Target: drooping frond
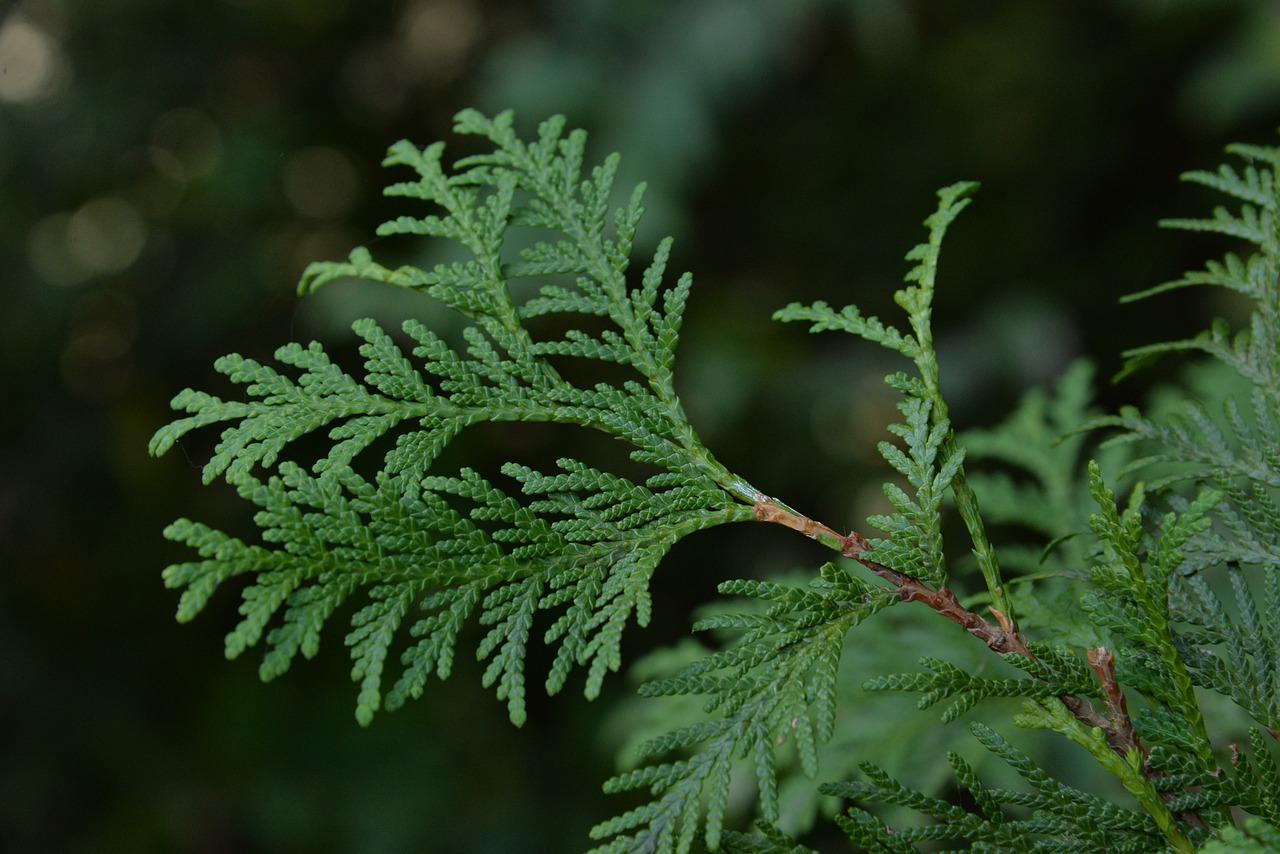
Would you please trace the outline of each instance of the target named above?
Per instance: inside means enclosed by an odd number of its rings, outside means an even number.
[[[452,478],[380,474],[372,484],[345,467],[315,477],[293,463],[281,463],[279,476],[262,482],[245,475],[237,484],[242,496],[256,506],[263,545],[249,544],[189,520],[174,522],[165,535],[196,550],[201,560],[171,566],[164,575],[167,586],[184,589],[178,618],[185,621],[197,615],[221,583],[250,572],[255,580],[243,591],[242,622],[227,636],[226,653],[234,658],[265,637],[267,652],[260,671],[265,680],[283,674],[297,654],[310,658],[317,653],[322,626],[345,601],[360,592],[368,603],[355,614],[347,641],[353,660],[352,677],[361,684],[356,717],[365,724],[384,701],[382,685],[386,661],[407,621],[414,641],[399,655],[403,671],[384,699],[393,708],[422,693],[428,679],[449,676],[460,631],[471,618],[489,628],[477,652],[490,662],[483,678],[507,703],[513,722],[524,720],[524,662],[536,615],[547,610],[560,612],[543,636],[558,651],[546,683],[550,693],[560,690],[575,665],[588,667],[587,696],[596,696],[605,672],[619,669],[621,632],[631,619],[645,625],[649,616],[648,580],[657,563],[677,538],[705,527],[750,517],[750,508],[731,504],[722,493],[637,485],[564,459],[559,474],[547,476],[511,464],[504,469],[535,501],[526,507],[469,469]],[[284,616],[276,629],[266,629],[278,612]]]
[[[495,151],[443,165],[443,146],[393,145],[385,165],[412,169],[417,178],[389,187],[387,194],[429,204],[435,211],[394,219],[378,229],[381,235],[423,235],[460,244],[470,259],[425,269],[383,267],[362,247],[345,262],[313,264],[302,277],[304,293],[351,275],[417,290],[465,316],[461,350],[415,320],[404,325],[411,353],[369,319],[356,322],[365,374],[358,379],[330,360],[319,344],[285,346],[276,353],[279,368],[235,355],[219,360],[217,369],[245,391],[241,401],[186,389],[172,404],[186,415],[156,433],[150,449],[162,454],[192,430],[220,423],[225,429],[203,473],[206,483],[223,475],[258,507],[264,545],[250,545],[195,523],[179,521],[169,535],[197,549],[203,559],[169,568],[167,583],[188,588],[179,616],[188,620],[222,582],[240,574],[254,577],[244,593],[243,622],[227,639],[233,656],[266,637],[265,679],[283,672],[298,652],[314,655],[322,626],[357,591],[369,602],[355,614],[348,638],[361,691],[357,714],[362,723],[383,703],[382,672],[404,623],[416,640],[401,655],[403,675],[385,699],[391,707],[421,693],[429,676],[449,674],[459,633],[469,619],[488,627],[477,654],[489,663],[484,678],[508,704],[513,722],[524,720],[524,659],[540,612],[554,609],[560,615],[540,631],[556,651],[546,689],[558,692],[576,665],[587,667],[586,694],[595,697],[605,672],[618,669],[624,626],[649,620],[648,582],[656,564],[678,538],[711,525],[750,518],[756,491],[723,468],[698,441],[673,390],[672,368],[690,277],[666,284],[671,240],[662,241],[643,274],[630,276],[632,244],[642,212],[640,186],[620,208],[612,205],[617,156],[584,171],[585,135],[556,118],[542,123],[532,144],[517,137],[509,112],[490,119],[468,110],[457,116],[456,131],[488,139]],[[626,441],[633,460],[657,470],[642,483],[562,459],[560,473],[545,475],[512,463],[503,469],[529,499],[524,505],[472,471],[441,478],[431,465],[457,433],[480,422],[545,421],[586,426]],[[563,359],[594,359],[631,378],[582,387],[565,380],[556,366]],[[330,445],[310,474],[285,458],[295,440],[326,429]],[[381,473],[372,485],[352,473],[351,464],[383,436],[396,436]],[[571,328],[559,338],[539,339],[523,323],[548,312],[575,316],[599,331]],[[537,283],[537,294],[519,302],[510,286],[521,279]],[[257,468],[279,473],[260,481]]]
[[[712,617],[697,623],[696,630],[730,630],[741,633],[735,643],[695,663],[673,677],[641,686],[646,696],[701,695],[710,718],[648,741],[642,753],[654,759],[677,751],[682,756],[615,776],[604,785],[607,792],[648,790],[653,801],[594,827],[592,837],[607,841],[597,852],[689,851],[700,834],[711,851],[719,846],[734,764],[743,758],[754,764],[761,816],[770,823],[778,820],[777,754],[784,745],[790,747],[807,776],[817,775],[817,748],[832,735],[835,716],[835,679],[846,634],[866,618],[899,600],[890,589],[862,581],[846,570],[828,563],[817,578],[802,588],[773,582],[733,581],[720,585],[721,593],[751,597],[769,603],[768,611]]]

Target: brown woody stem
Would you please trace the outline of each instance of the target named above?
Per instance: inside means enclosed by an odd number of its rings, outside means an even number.
[[[1106,699],[1107,711],[1111,726],[1107,731],[1109,741],[1116,752],[1125,756],[1130,749],[1138,751],[1140,755],[1145,755],[1131,720],[1127,707],[1127,700],[1116,677],[1115,664],[1115,656],[1104,645],[1087,650],[1088,662],[1097,675]]]
[[[894,586],[903,602],[920,602],[982,641],[991,650],[1002,655],[1013,654],[1032,659],[1036,658],[1016,627],[1001,610],[990,608],[998,623],[993,624],[979,614],[962,606],[953,592],[945,587],[935,590],[919,580],[872,560],[868,555],[872,550],[870,543],[858,533],[841,534],[829,526],[806,517],[773,498],[762,496],[754,505],[755,518],[762,522],[778,524],[796,531],[856,561]],[[1074,717],[1087,727],[1101,729],[1113,749],[1123,758],[1127,753],[1127,746],[1137,741],[1126,711],[1123,716],[1124,726],[1097,711],[1088,700],[1069,694],[1062,694],[1058,699]],[[1119,694],[1120,709],[1124,709],[1124,697]],[[1114,684],[1114,668],[1112,659],[1111,677]],[[1109,707],[1112,697],[1108,691]]]

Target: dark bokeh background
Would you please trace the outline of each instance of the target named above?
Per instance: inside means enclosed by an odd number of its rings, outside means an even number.
[[[1181,169],[1212,164],[1226,141],[1268,142],[1280,115],[1280,11],[1274,3],[1150,0],[961,3],[894,0],[711,0],[707,2],[403,0],[23,0],[0,8],[0,410],[0,848],[15,851],[556,851],[582,848],[588,827],[618,808],[598,793],[617,745],[600,720],[629,688],[619,677],[595,706],[571,695],[534,704],[529,724],[517,733],[468,665],[414,706],[358,729],[337,627],[320,658],[267,687],[256,683],[256,660],[223,661],[220,636],[234,621],[235,597],[226,591],[197,623],[180,628],[158,571],[181,555],[159,532],[178,513],[241,529],[246,515],[226,487],[198,485],[199,442],[156,462],[145,445],[182,385],[217,386],[212,359],[232,349],[261,359],[286,340],[320,338],[349,353],[349,321],[368,313],[391,322],[431,310],[411,296],[350,284],[298,304],[291,287],[307,260],[342,256],[396,208],[379,197],[381,152],[396,138],[442,139],[459,107],[515,108],[528,124],[555,111],[592,130],[595,154],[623,149],[626,177],[651,182],[645,242],[677,233],[677,263],[699,277],[685,325],[680,384],[693,420],[723,460],[762,487],[824,518],[850,524],[871,505],[878,483],[873,444],[886,420],[882,357],[843,338],[811,339],[768,318],[792,299],[856,302],[883,315],[937,185],[972,177],[986,186],[949,240],[937,313],[946,383],[962,425],[990,424],[1025,386],[1050,379],[1075,355],[1092,354],[1109,375],[1122,347],[1200,329],[1205,312],[1233,312],[1208,295],[1120,308],[1116,296],[1170,277],[1217,248],[1156,231],[1157,217],[1198,212],[1207,199],[1173,180]],[[714,531],[676,548],[656,583],[658,621],[631,639],[636,652],[680,637],[690,612],[725,575],[813,565],[813,552],[774,531]],[[462,452],[480,463],[563,446],[564,433],[491,431],[469,437]],[[1143,383],[1103,391],[1109,406],[1141,397]],[[385,243],[377,251],[412,257],[421,248]]]

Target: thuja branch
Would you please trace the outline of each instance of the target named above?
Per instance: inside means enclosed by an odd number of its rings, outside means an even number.
[[[949,225],[969,203],[971,194],[977,189],[977,182],[960,182],[939,191],[939,209],[925,221],[930,238],[907,255],[920,263],[907,275],[907,280],[918,284],[895,292],[894,299],[908,314],[916,345],[910,353],[931,404],[931,417],[934,424],[948,424],[942,450],[944,457],[958,453],[954,432],[950,431],[948,407],[941,390],[939,361],[933,344],[932,306],[942,241]],[[1016,623],[1012,605],[1003,582],[997,557],[986,533],[976,494],[969,485],[961,465],[952,479],[951,486],[958,510],[972,541],[975,557],[996,610],[1003,615],[1001,622]]]
[[[1112,725],[1108,734],[1108,740],[1115,753],[1123,757],[1136,756],[1149,779],[1161,775],[1150,770],[1146,764],[1147,752],[1139,740],[1128,710],[1126,697],[1116,675],[1114,654],[1103,645],[1087,651],[1088,662],[1096,674],[1106,699],[1107,715]],[[1178,818],[1202,828],[1206,825],[1198,814],[1190,811],[1178,813]],[[1166,803],[1174,798],[1174,792],[1164,792],[1161,797]]]
[[[957,468],[950,485],[958,512],[969,534],[975,558],[993,603],[992,609],[1002,623],[1007,623],[1016,630],[1016,622],[1012,604],[1003,582],[997,557],[986,531],[977,495],[967,481],[963,465]],[[931,404],[931,416],[934,424],[947,423],[947,434],[941,450],[944,458],[960,453],[955,437],[949,426],[949,413],[946,401],[941,391],[938,360],[932,345],[931,314],[928,301],[912,312],[911,320],[914,333],[922,344],[914,359]],[[932,261],[936,267],[936,256]]]
[[[1106,701],[1107,715],[1099,713],[1088,700],[1068,693],[1057,694],[1058,703],[1034,703],[1031,707],[1038,725],[1053,729],[1086,749],[1138,799],[1176,851],[1194,850],[1147,775],[1144,752],[1128,712],[1127,701],[1116,677],[1114,655],[1103,646],[1088,650],[1088,660],[1098,677]],[[802,515],[778,500],[763,495],[753,508],[756,520],[792,529],[857,562],[894,586],[903,602],[919,602],[966,630],[998,654],[1037,658],[1013,622],[1000,610],[992,608],[997,625],[963,606],[949,587],[933,588],[918,579],[877,562],[870,556],[873,550],[868,540],[856,532],[842,534],[825,524]]]
[[[844,535],[827,525],[804,516],[775,499],[765,496],[754,505],[755,518],[762,522],[778,524],[799,532],[859,563],[894,586],[903,602],[920,602],[982,641],[988,648],[1000,655],[1012,654],[1032,659],[1036,657],[1014,623],[1002,611],[993,608],[997,625],[964,607],[949,588],[933,588],[918,579],[890,568],[871,558],[872,548],[867,539],[855,532]],[[1113,722],[1096,710],[1088,700],[1071,694],[1061,694],[1058,698],[1067,711],[1084,726],[1101,730],[1118,755],[1124,757],[1133,742]]]
[[[994,625],[977,613],[963,607],[949,588],[934,589],[921,581],[877,562],[870,557],[872,547],[868,540],[856,532],[844,535],[829,526],[800,514],[773,498],[765,497],[755,505],[755,517],[758,521],[777,524],[795,530],[861,564],[894,586],[903,601],[917,601],[957,624],[982,641],[996,653],[1034,657],[1015,625],[999,610],[993,609],[1000,624]]]

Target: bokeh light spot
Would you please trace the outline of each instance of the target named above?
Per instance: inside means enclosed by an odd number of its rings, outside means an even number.
[[[50,36],[18,14],[12,14],[0,24],[0,101],[16,103],[34,102],[46,99],[62,88],[70,76],[67,63],[58,45]]]
[[[463,62],[482,34],[482,20],[475,6],[463,0],[426,0],[407,7],[401,22],[402,36],[402,49],[404,61],[420,76],[442,83],[461,72]]]
[[[125,270],[136,261],[145,244],[147,236],[146,226],[135,207],[123,199],[116,197],[103,197],[86,203],[70,217],[66,228],[67,247],[71,255],[83,270],[91,274],[112,274]]]

